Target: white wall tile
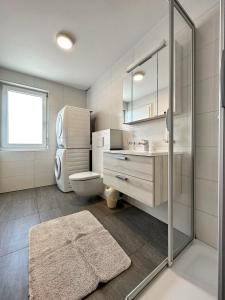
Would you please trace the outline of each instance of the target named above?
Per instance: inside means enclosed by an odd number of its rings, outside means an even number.
[[[218,179],[218,149],[215,147],[197,147],[196,152],[196,177],[202,179],[212,180],[217,181]]]
[[[196,116],[196,145],[199,146],[204,146],[213,147],[218,146],[218,112],[208,112],[210,113],[198,114]]]
[[[205,80],[198,82],[196,86],[196,103],[195,107],[196,109],[196,113],[203,113],[207,112],[216,111],[219,109],[219,78],[220,77],[216,76],[215,77],[209,78]]]
[[[219,17],[220,19],[219,13],[219,9],[212,9],[207,13],[197,20],[196,24],[197,28],[196,37],[196,48],[199,49],[212,42],[218,39],[219,39],[219,29],[218,31],[219,25]]]
[[[25,174],[21,173],[21,174],[11,177],[5,177],[1,178],[0,183],[0,189],[1,193],[13,191],[26,189],[34,187],[34,176],[32,176],[29,174]]]
[[[19,161],[33,160],[34,158],[34,152],[32,151],[12,151],[14,152],[8,151],[0,151],[0,162],[16,161],[20,160]]]
[[[196,86],[196,138],[196,200],[196,234],[199,239],[214,247],[217,247],[218,233],[217,223],[218,207],[218,188],[217,184],[218,176],[218,114],[219,92],[219,79],[218,75],[219,69],[219,64],[218,60],[219,54],[218,50],[219,24],[219,8],[218,6],[203,17],[197,23],[196,47],[197,45],[196,64],[197,81]]]
[[[2,178],[7,177],[20,176],[18,175],[24,174],[28,175],[33,176],[34,169],[33,168],[33,161],[26,160],[22,161],[23,160],[18,161],[17,159],[17,161],[3,162],[0,163],[0,180],[2,180]]]
[[[35,151],[33,156],[33,160],[51,160],[55,157],[53,157],[55,154],[55,148],[53,149],[49,149],[45,151]]]
[[[196,237],[211,246],[215,248],[219,247],[218,246],[218,233],[217,235],[218,229],[218,218],[197,210],[196,213]]]
[[[134,52],[132,48],[131,50],[124,54],[112,67],[111,75],[112,77],[112,81],[116,81],[119,79],[123,78],[126,73],[126,70],[129,65],[133,62],[134,56]]]
[[[219,44],[218,40],[215,41],[208,44],[196,51],[196,78],[197,82],[206,79],[216,76],[219,72],[219,55],[218,57],[219,49]]]
[[[51,169],[44,172],[37,172],[36,170],[34,177],[34,187],[46,186],[47,185],[52,185],[56,183],[55,181],[55,177],[51,170]]]
[[[78,107],[82,107],[85,108],[86,106],[86,93],[74,88],[66,86],[63,86],[63,106],[66,105],[74,105],[74,102],[76,102],[76,104]]]
[[[36,160],[34,162],[34,171],[35,175],[37,173],[46,173],[44,172],[48,173],[49,172],[54,173],[54,157],[52,157],[48,159]]]
[[[211,215],[218,216],[218,182],[201,179],[196,179],[196,208],[201,211],[202,211]]]
[[[167,16],[161,20],[159,20],[159,22],[151,31],[144,35],[142,39],[135,45],[134,46],[134,56],[133,61],[138,60],[146,55],[161,44],[163,40],[168,40],[169,31],[168,28],[168,16]]]

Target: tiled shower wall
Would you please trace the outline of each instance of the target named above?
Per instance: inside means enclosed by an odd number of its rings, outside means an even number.
[[[197,28],[196,47],[196,233],[197,237],[210,245],[217,247],[218,234],[217,230],[218,222],[218,137],[218,120],[219,86],[219,33],[219,5],[207,14],[203,16],[196,23]]]
[[[49,92],[48,103],[48,122],[49,144],[48,150],[44,151],[0,151],[0,193],[24,189],[48,185],[55,184],[54,171],[54,161],[56,149],[56,145],[55,124],[58,111],[65,105],[72,105],[86,108],[86,93],[80,90],[53,82],[9,70],[0,68],[0,80],[2,80],[46,90]]]
[[[194,20],[197,28],[196,49],[196,145],[196,234],[199,239],[217,248],[217,165],[218,123],[217,119],[218,111],[218,45],[219,23],[219,7],[216,6],[206,13],[195,20]],[[127,138],[125,135],[125,147],[128,139],[139,140],[146,137],[154,146],[155,150],[167,150],[167,145],[165,142],[165,120],[161,120],[129,126],[123,125],[122,104],[122,87],[123,79],[127,66],[137,59],[146,54],[151,49],[161,42],[163,38],[167,38],[168,28],[168,19],[164,18],[152,31],[148,33],[113,65],[106,73],[101,76],[91,88],[88,93],[87,101],[88,107],[94,111],[93,116],[95,119],[95,130],[99,130],[109,128],[115,128],[122,129],[127,131]],[[167,211],[166,207],[160,206],[156,208],[148,211],[158,218],[166,221]],[[178,204],[177,217],[181,219],[187,216],[186,210],[189,208],[183,203]]]

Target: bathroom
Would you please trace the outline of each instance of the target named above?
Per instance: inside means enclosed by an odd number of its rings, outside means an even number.
[[[59,1],[48,0],[42,5],[38,2],[25,0],[13,1],[0,0],[1,36],[0,67],[1,111],[0,194],[0,299],[72,299],[223,299],[218,297],[218,260],[219,244],[218,183],[219,81],[220,0],[191,1],[122,1],[69,1],[63,4]],[[117,272],[107,280],[101,280],[82,294],[68,283],[71,279],[69,273],[61,284],[51,283],[52,269],[39,273],[32,280],[32,268],[37,267],[31,257],[37,252],[40,256],[45,251],[37,232],[47,225],[53,226],[52,237],[59,221],[87,212],[86,221],[92,217],[106,230],[123,259],[115,261]],[[80,119],[81,113],[85,114],[86,146],[77,146],[77,132],[74,136],[75,146],[58,145],[56,127],[59,113],[65,107],[79,113],[72,120]],[[14,124],[14,140],[24,138],[21,128],[25,128],[30,143],[7,142],[9,126],[9,89],[20,95],[27,94],[41,99],[41,106],[23,105],[22,96],[18,108],[12,107],[11,124]],[[79,166],[77,171],[72,170],[65,178],[70,189],[66,190],[60,185],[55,172],[57,164],[57,148],[66,155],[72,150],[63,148],[76,148],[75,159]],[[66,50],[59,47],[59,37],[68,38],[72,49]],[[76,151],[80,152],[85,148],[84,167],[80,167],[80,157],[76,157]],[[111,191],[116,199],[110,209],[108,198]],[[41,142],[31,142],[35,135],[33,130],[42,137]],[[89,278],[83,269],[84,280],[78,284],[82,287]],[[110,261],[112,252],[102,253],[103,258]],[[46,280],[46,289],[42,288],[41,280]],[[84,172],[89,172],[85,178],[79,175]],[[146,103],[146,95],[152,99]],[[105,239],[99,239],[99,246]],[[126,267],[119,264],[126,261]],[[187,298],[182,294],[187,290]],[[50,243],[51,235],[46,239]],[[24,115],[24,122],[19,118]]]

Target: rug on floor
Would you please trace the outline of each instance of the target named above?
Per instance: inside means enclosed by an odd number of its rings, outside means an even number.
[[[87,210],[67,216],[59,218],[33,226],[29,233],[29,295],[30,299],[45,300],[56,299],[65,299],[70,300],[81,299],[95,290],[100,282],[106,283],[130,267],[131,261],[124,251],[117,242],[95,217]]]

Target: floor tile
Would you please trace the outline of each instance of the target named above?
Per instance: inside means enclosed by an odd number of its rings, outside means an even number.
[[[167,245],[167,235],[168,233],[167,224],[164,223],[142,211],[134,207],[130,207],[124,212],[119,212],[115,214],[115,217],[119,220],[127,224],[129,224],[129,227],[133,230],[134,234],[141,237],[146,243],[150,241],[155,244],[156,248],[157,246],[162,247],[162,245]]]
[[[45,222],[59,217],[63,216],[61,210],[59,208],[55,208],[47,211],[40,212],[40,218],[41,222]]]
[[[59,207],[46,211],[40,212],[40,218],[41,222],[43,222],[54,219],[60,217],[68,215],[73,214],[82,210],[81,208],[76,208],[78,207],[73,208],[63,207]]]
[[[28,246],[28,239],[29,229],[33,226],[39,223],[39,214],[34,214],[36,215],[32,215],[18,219],[9,221],[7,222],[0,222],[0,256],[2,256]]]
[[[125,251],[128,255],[130,255],[135,252],[142,247],[145,243],[144,239],[137,235],[135,233],[131,227],[127,224],[126,223],[119,220],[113,215],[109,216],[107,216],[99,219],[100,221],[103,225],[111,234]]]
[[[2,257],[0,257],[0,299],[5,300],[23,300],[28,299],[28,248],[23,249]]]
[[[129,204],[123,201],[118,201],[117,206],[116,208],[111,209],[107,207],[107,205],[106,200],[100,199],[102,198],[97,198],[96,201],[97,202],[91,203],[85,208],[88,210],[93,213],[96,217],[100,217],[104,216],[113,215],[119,212],[123,213],[124,212],[125,214],[126,210],[131,206]]]
[[[13,192],[4,194],[1,194],[0,201],[0,222],[3,221],[7,221],[16,219],[37,213],[36,194],[36,193],[33,188],[30,190]]]

